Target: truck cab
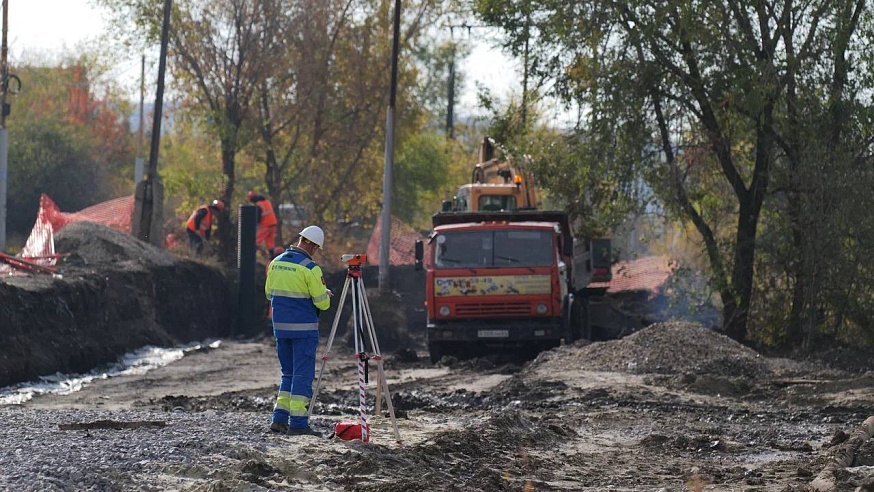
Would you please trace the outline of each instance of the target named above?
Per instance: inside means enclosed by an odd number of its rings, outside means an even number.
[[[434,228],[427,245],[429,254],[424,256],[424,246],[416,248],[417,261],[424,261],[428,344],[431,360],[435,362],[445,355],[464,356],[519,348],[538,351],[580,338],[588,338],[585,314],[585,297],[579,290],[595,279],[591,251],[586,247],[576,247],[566,214],[556,211],[518,211],[514,212],[443,213],[433,216]]]

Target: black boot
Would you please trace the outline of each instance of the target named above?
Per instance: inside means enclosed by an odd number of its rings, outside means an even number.
[[[286,434],[289,429],[288,423],[278,422],[272,422],[270,426],[270,430],[277,433]]]
[[[320,437],[324,437],[321,432],[317,431],[310,427],[306,427],[302,428],[288,428],[287,435],[297,436],[308,435],[316,436]]]

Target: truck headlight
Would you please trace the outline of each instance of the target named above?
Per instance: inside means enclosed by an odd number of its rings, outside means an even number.
[[[546,304],[541,303],[536,306],[536,312],[541,315],[546,314],[547,310],[548,309]]]
[[[439,313],[440,315],[445,317],[450,315],[451,311],[450,307],[448,305],[444,305],[439,307]]]

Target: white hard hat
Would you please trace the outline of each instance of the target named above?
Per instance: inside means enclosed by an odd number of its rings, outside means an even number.
[[[320,227],[316,226],[308,226],[301,231],[299,235],[304,238],[315,244],[321,248],[324,243],[324,233]]]

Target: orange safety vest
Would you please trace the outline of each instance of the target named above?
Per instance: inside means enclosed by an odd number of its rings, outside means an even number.
[[[260,220],[258,225],[261,227],[266,227],[276,225],[278,222],[272,205],[270,201],[266,199],[256,201],[255,205],[259,207],[260,211]]]
[[[209,206],[201,206],[191,214],[187,222],[187,229],[197,233],[201,236],[205,236],[206,232],[210,229],[212,220],[212,213]],[[206,214],[201,221],[199,229],[195,226],[195,219],[197,212],[202,209],[206,209]]]

